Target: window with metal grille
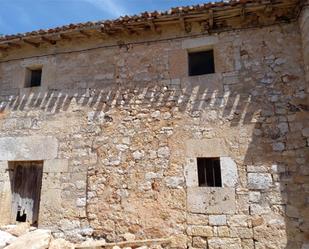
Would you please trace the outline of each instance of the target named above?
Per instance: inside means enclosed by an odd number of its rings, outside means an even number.
[[[28,70],[27,75],[27,79],[25,88],[26,87],[36,87],[41,86],[42,72],[42,68],[37,68],[35,69],[26,69]]]
[[[210,74],[215,73],[214,55],[213,50],[209,50],[207,51],[193,52],[189,52],[188,55],[189,72],[189,76],[193,76],[206,74]]]
[[[198,176],[198,178],[199,186],[204,187],[222,187],[221,172],[220,162],[220,158],[197,158]]]

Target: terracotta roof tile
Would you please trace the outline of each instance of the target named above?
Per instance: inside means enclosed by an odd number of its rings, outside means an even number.
[[[215,9],[227,7],[234,7],[238,5],[253,3],[261,4],[267,2],[267,0],[221,0],[223,1],[213,2],[189,6],[183,6],[172,8],[169,10],[161,12],[157,11],[149,12],[143,12],[137,15],[130,16],[126,15],[117,19],[111,20],[107,20],[94,22],[90,22],[70,24],[58,27],[48,29],[44,30],[39,30],[25,33],[21,34],[20,33],[11,35],[7,35],[0,37],[0,42],[9,42],[10,40],[27,37],[40,35],[57,33],[71,31],[78,29],[89,28],[95,28],[99,26],[107,26],[115,24],[131,24],[135,22],[150,21],[167,17],[173,17],[178,16],[181,14],[193,14],[211,9]]]

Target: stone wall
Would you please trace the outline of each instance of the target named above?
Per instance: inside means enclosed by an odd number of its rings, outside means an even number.
[[[121,240],[124,234],[133,233],[138,239],[173,236],[173,247],[221,249],[307,248],[308,224],[305,218],[308,211],[306,204],[308,167],[308,106],[303,62],[302,43],[298,23],[228,32],[195,38],[183,38],[86,50],[78,52],[65,52],[0,63],[0,132],[2,141],[23,141],[31,147],[32,137],[53,137],[57,145],[52,158],[43,158],[44,152],[34,153],[36,160],[44,160],[43,180],[39,226],[53,229],[56,236],[64,235],[72,239],[81,239],[85,236],[103,237],[110,241]],[[196,186],[196,157],[221,157],[225,185],[221,188],[204,188]],[[214,48],[216,74],[187,77],[187,50],[208,47]],[[9,219],[10,187],[6,165],[8,160],[21,160],[20,155],[3,157],[1,148],[0,186],[1,194],[1,222]],[[26,66],[43,65],[43,84],[41,88],[22,89]],[[52,152],[45,146],[48,154]]]
[[[305,2],[304,4],[305,6],[302,11],[300,15],[299,22],[301,32],[303,48],[304,63],[304,67],[306,74],[306,79],[309,83],[309,9],[308,11],[309,2],[307,1],[303,1]]]

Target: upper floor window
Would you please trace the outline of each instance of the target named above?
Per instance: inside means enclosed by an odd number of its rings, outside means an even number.
[[[188,53],[189,71],[189,76],[193,76],[206,74],[210,74],[215,73],[214,54],[213,50],[206,50],[208,51],[190,52]]]
[[[36,87],[41,86],[42,74],[42,67],[39,68],[27,69],[26,76],[26,82],[25,87]]]
[[[221,173],[220,158],[197,158],[198,176],[198,178],[199,186],[204,187],[222,187]]]

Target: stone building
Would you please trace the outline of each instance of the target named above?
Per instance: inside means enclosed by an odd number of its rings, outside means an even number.
[[[56,236],[65,236],[73,240],[82,240],[86,237],[104,238],[110,241],[122,241],[124,234],[132,233],[139,239],[154,238],[171,238],[171,248],[245,249],[309,249],[309,179],[309,114],[309,2],[296,0],[233,0],[188,7],[176,8],[166,12],[143,13],[137,16],[123,17],[116,20],[92,23],[74,24],[53,29],[0,37],[0,224],[7,224],[26,221],[43,228],[51,229]]]

